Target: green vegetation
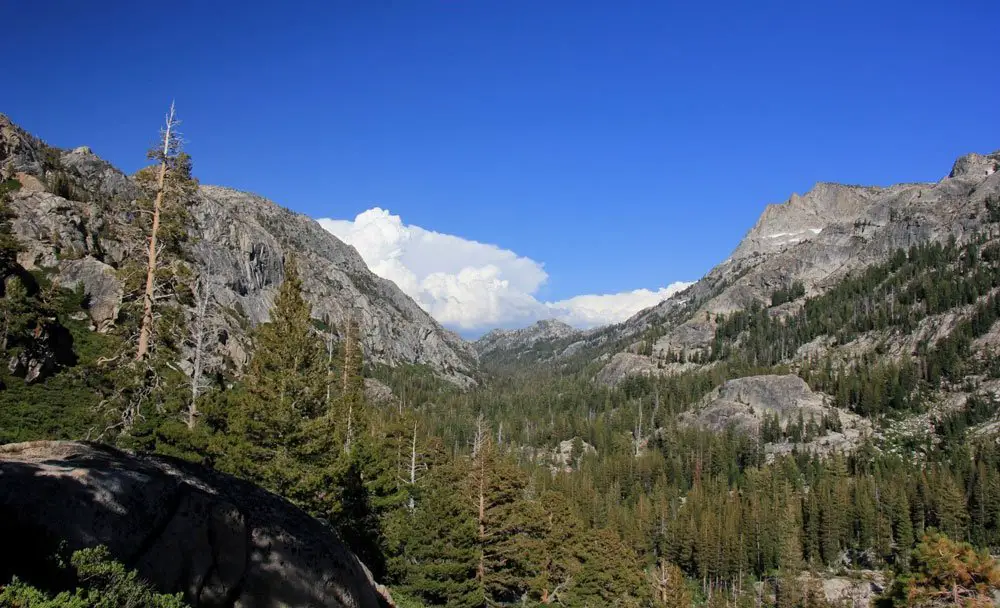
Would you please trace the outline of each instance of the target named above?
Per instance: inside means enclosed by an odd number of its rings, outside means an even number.
[[[43,590],[15,577],[6,585],[0,588],[0,606],[12,608],[186,608],[180,594],[168,595],[156,593],[152,586],[142,580],[135,571],[129,571],[120,563],[113,560],[104,546],[74,552],[70,561],[71,568],[63,566],[66,571],[71,569],[70,578],[75,581],[73,590]]]
[[[974,383],[1000,376],[1000,361],[972,345],[1000,319],[1000,246],[986,240],[911,247],[809,299],[798,282],[773,292],[770,303],[720,318],[710,351],[675,354],[680,360],[713,363],[698,370],[668,377],[635,377],[613,388],[596,384],[593,353],[542,366],[552,346],[542,345],[523,361],[500,355],[483,386],[463,393],[420,366],[364,367],[357,324],[312,320],[295,261],[290,258],[268,322],[252,329],[254,351],[245,375],[219,369],[199,395],[174,363],[193,346],[188,337],[198,282],[185,257],[183,192],[191,185],[187,159],[178,168],[176,205],[166,210],[160,238],[165,245],[154,275],[160,296],[148,358],[135,359],[146,269],[128,260],[117,269],[126,286],[125,304],[112,327],[102,334],[88,329],[84,293],[60,288],[18,266],[4,187],[0,189],[0,257],[4,361],[52,356],[44,373],[29,379],[28,365],[0,366],[0,441],[84,437],[188,459],[242,477],[289,499],[336,531],[381,580],[400,592],[400,606],[478,606],[509,605],[618,606],[824,606],[820,592],[798,575],[862,568],[893,571],[898,577],[887,601],[908,606],[957,586],[973,606],[996,583],[990,561],[972,547],[1000,551],[1000,446],[969,431],[996,418],[999,404]],[[843,429],[837,415],[789,421],[765,418],[759,439],[731,429],[714,434],[678,424],[678,416],[727,379],[763,373],[794,373],[882,430],[890,422],[928,410],[938,389],[968,385],[972,396],[962,406],[928,416],[918,445],[899,447],[874,437],[852,454],[824,457],[797,450],[775,458],[764,449],[767,441],[799,443]],[[159,597],[102,552],[74,559],[82,587],[54,589],[17,579],[0,590],[0,604],[19,606],[179,605],[177,598]],[[942,339],[920,338],[910,352],[889,352],[887,337],[912,334],[925,323],[959,311]],[[794,358],[807,343],[848,345],[861,337],[877,342],[865,355]],[[380,379],[394,390],[390,403],[369,403],[364,396],[364,375]],[[131,226],[113,226],[117,237],[141,241],[147,226],[139,219]],[[648,350],[665,329],[655,323],[642,338]],[[554,453],[567,440],[572,447],[567,460]],[[955,559],[943,564],[933,556],[952,549]],[[608,341],[607,353],[624,345]]]
[[[802,282],[796,281],[789,286],[776,289],[771,296],[771,307],[778,306],[786,303],[791,302],[805,295],[805,288]]]
[[[1000,587],[1000,566],[994,558],[984,551],[977,551],[968,543],[956,542],[937,532],[930,532],[914,550],[912,568],[910,572],[896,580],[886,599],[894,606],[918,607],[947,605],[964,606],[969,608],[993,606],[992,592]]]

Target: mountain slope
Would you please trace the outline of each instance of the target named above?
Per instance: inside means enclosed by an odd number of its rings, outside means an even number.
[[[853,270],[884,260],[895,251],[924,243],[945,242],[952,237],[963,243],[980,229],[986,214],[985,199],[1000,190],[1000,175],[995,171],[1000,159],[1000,152],[984,156],[972,153],[957,160],[949,176],[936,183],[894,185],[886,188],[820,183],[803,196],[794,195],[783,204],[769,206],[731,255],[681,296],[690,304],[683,317],[661,325],[665,335],[657,337],[652,345],[653,354],[660,356],[704,350],[714,334],[714,316],[748,308],[752,303],[769,304],[774,292],[800,282],[808,296],[825,291]],[[625,323],[625,331],[633,335],[671,315],[678,302],[666,302],[640,313]]]
[[[551,320],[541,320],[526,328],[512,330],[494,329],[475,341],[473,345],[480,358],[484,360],[499,360],[511,353],[515,353],[519,358],[538,344],[547,345],[556,342],[568,344],[582,338],[585,333],[572,327],[564,322]],[[546,354],[538,353],[538,357],[544,358]]]
[[[196,273],[207,278],[211,297],[219,311],[220,327],[209,339],[210,366],[241,368],[252,349],[247,329],[266,320],[270,306],[282,277],[282,261],[291,254],[298,260],[306,297],[312,305],[314,318],[343,328],[350,318],[358,323],[367,361],[384,365],[416,364],[429,366],[439,375],[464,387],[472,384],[477,363],[476,352],[458,336],[444,329],[392,283],[371,273],[355,249],[336,238],[312,220],[255,195],[215,186],[201,186],[190,206],[188,253]],[[115,321],[123,290],[116,271],[128,257],[141,255],[145,237],[126,230],[134,217],[137,189],[132,180],[83,146],[68,152],[47,146],[0,115],[0,164],[6,177],[16,177],[23,186],[13,197],[15,232],[26,248],[18,259],[25,268],[51,270],[67,288],[82,283],[89,297],[92,323],[99,331]]]
[[[894,251],[928,243],[945,243],[952,238],[963,244],[983,230],[988,218],[987,199],[1000,195],[1000,151],[987,155],[971,154],[958,158],[948,176],[935,183],[903,184],[881,188],[820,183],[804,195],[794,195],[783,204],[769,205],[729,257],[691,287],[619,324],[589,334],[580,352],[591,360],[607,360],[606,370],[598,376],[601,381],[614,384],[633,374],[667,374],[691,369],[685,362],[709,355],[719,317],[757,305],[769,307],[773,296],[785,292],[785,299],[794,300],[826,292],[852,272],[886,260]],[[799,303],[788,302],[771,309],[776,316],[795,310]]]

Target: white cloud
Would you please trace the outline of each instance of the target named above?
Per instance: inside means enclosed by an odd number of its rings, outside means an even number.
[[[659,290],[640,289],[614,294],[592,295],[581,295],[564,300],[546,304],[556,317],[571,325],[579,327],[588,327],[621,322],[626,320],[640,310],[651,307],[690,286],[691,282],[675,282]]]
[[[543,318],[557,318],[575,326],[585,328],[623,321],[640,310],[653,305],[686,287],[688,283],[675,283],[655,291],[642,289],[617,294],[582,295],[556,302],[541,302],[534,296],[549,277],[540,263],[494,245],[481,243],[403,223],[400,217],[378,207],[362,212],[353,220],[319,219],[319,223],[338,238],[354,246],[374,273],[395,283],[442,324],[458,330],[468,330],[526,325]]]

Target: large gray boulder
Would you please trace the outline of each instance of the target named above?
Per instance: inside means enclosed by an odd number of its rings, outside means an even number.
[[[765,444],[765,452],[769,457],[790,453],[794,450],[824,455],[836,452],[849,452],[855,449],[871,431],[870,422],[855,414],[829,405],[826,395],[811,390],[807,383],[797,376],[789,374],[749,376],[730,380],[707,395],[691,410],[680,415],[679,422],[682,426],[691,426],[718,433],[731,429],[757,437],[767,416],[776,416],[782,429],[799,420],[820,422],[824,417],[835,417],[839,420],[841,432],[828,431],[808,442],[796,443],[787,441]]]
[[[87,309],[95,330],[105,331],[111,327],[117,319],[124,294],[124,290],[121,282],[116,275],[114,268],[94,258],[88,256],[77,260],[68,260],[61,264],[59,276],[62,286],[71,289],[81,285],[88,300]]]
[[[43,441],[0,446],[0,535],[10,549],[0,554],[0,575],[43,570],[45,557],[55,552],[61,540],[69,550],[105,544],[114,556],[165,592],[182,592],[193,606],[264,608],[281,606],[376,607],[393,605],[364,566],[330,529],[283,499],[230,476],[175,459],[126,453],[106,446],[77,442]]]

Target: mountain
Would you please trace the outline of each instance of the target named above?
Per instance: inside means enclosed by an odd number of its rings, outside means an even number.
[[[297,259],[306,297],[317,320],[344,329],[349,319],[357,321],[367,362],[392,366],[411,364],[427,366],[441,377],[463,387],[473,385],[478,356],[468,343],[443,328],[393,283],[372,274],[354,248],[345,244],[308,217],[290,211],[260,196],[217,186],[200,186],[189,208],[186,251],[195,273],[207,281],[210,299],[218,310],[219,328],[208,337],[208,367],[242,369],[252,349],[248,329],[267,320],[271,303],[283,276],[283,260],[290,255]],[[118,272],[127,258],[144,255],[145,236],[129,230],[138,193],[134,180],[94,154],[88,147],[64,150],[48,146],[0,115],[0,163],[6,178],[17,178],[22,187],[13,194],[14,230],[24,247],[18,261],[28,270],[40,269],[54,274],[65,288],[82,284],[89,299],[92,327],[101,332],[116,321],[124,289]]]
[[[945,242],[952,237],[963,243],[978,232],[986,215],[985,200],[1000,191],[1000,177],[996,172],[1000,151],[987,156],[971,154],[958,159],[947,177],[936,183],[901,184],[883,188],[820,183],[803,196],[794,195],[782,204],[769,206],[730,256],[684,293],[684,298],[697,306],[685,319],[653,343],[653,352],[663,355],[683,349],[705,349],[715,328],[710,317],[748,308],[752,303],[768,304],[775,291],[801,281],[807,297],[823,292],[854,270],[886,259],[897,250],[932,242]],[[662,305],[643,311],[625,323],[631,328],[654,322],[655,317],[669,310],[672,305]]]
[[[793,194],[786,202],[767,206],[758,220],[728,258],[687,289],[621,323],[588,334],[576,351],[580,357],[601,363],[598,380],[613,385],[632,375],[682,373],[696,367],[697,359],[710,357],[719,319],[754,306],[768,307],[772,315],[783,316],[798,310],[803,300],[825,293],[853,273],[885,261],[898,250],[933,243],[945,244],[952,239],[960,245],[979,237],[990,222],[987,201],[1000,195],[1000,151],[989,154],[969,154],[958,159],[946,177],[937,182],[904,184],[882,187],[819,183],[804,195]],[[785,301],[772,307],[776,299]]]
[[[480,358],[485,361],[498,361],[513,353],[519,358],[524,358],[536,345],[546,344],[546,351],[550,351],[553,343],[571,343],[581,338],[586,334],[559,320],[541,320],[526,328],[511,330],[495,329],[482,336],[472,344]],[[556,352],[537,352],[531,355],[534,359],[555,356]]]

